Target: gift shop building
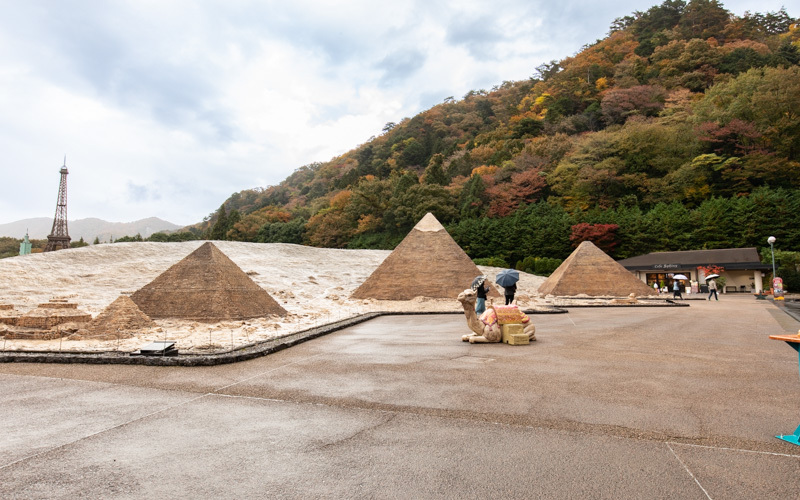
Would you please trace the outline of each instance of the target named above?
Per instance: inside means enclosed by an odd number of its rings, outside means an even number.
[[[683,274],[689,279],[684,281],[688,291],[703,292],[706,288],[704,271],[698,267],[718,266],[724,269],[719,275],[726,280],[724,287],[720,287],[720,291],[727,293],[737,292],[754,293],[762,293],[762,278],[766,271],[771,270],[771,266],[761,263],[756,247],[744,248],[664,252],[656,252],[617,261],[624,267],[650,286],[657,284],[661,288],[666,287],[672,291],[673,276]]]

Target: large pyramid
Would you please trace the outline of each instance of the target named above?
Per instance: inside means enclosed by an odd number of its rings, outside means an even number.
[[[354,299],[409,300],[419,296],[434,298],[456,298],[458,294],[470,286],[474,278],[482,274],[478,268],[447,232],[433,214],[427,213],[395,249],[352,295]],[[499,296],[493,288],[489,295]]]
[[[656,294],[655,290],[638,279],[630,272],[589,241],[584,241],[575,250],[539,287],[538,292],[543,295],[566,296],[574,296],[578,295],[626,297],[633,293],[639,296]]]
[[[272,314],[285,315],[286,311],[263,289],[259,286],[231,260],[209,241],[200,247],[157,277],[153,281],[131,295],[131,298],[142,311],[152,319],[173,318],[213,322],[228,320],[239,320],[266,316]]]

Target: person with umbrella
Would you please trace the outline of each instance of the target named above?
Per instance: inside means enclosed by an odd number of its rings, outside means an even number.
[[[716,301],[718,301],[717,284],[713,278],[720,276],[716,274],[712,274],[706,277],[706,283],[708,284],[709,294],[707,300],[711,301],[711,296],[714,295]]]
[[[476,304],[475,308],[477,316],[480,316],[486,309],[485,305],[487,296],[489,289],[487,282],[487,277],[482,275],[477,277],[473,280],[471,288],[476,291]]]
[[[688,278],[682,274],[678,274],[673,276],[674,283],[673,284],[673,298],[679,298],[683,300],[681,289],[681,285],[679,280],[684,280]]]
[[[513,302],[517,287],[516,285],[519,279],[519,271],[512,269],[505,269],[496,275],[496,283],[504,288],[505,301],[505,305],[509,305]]]

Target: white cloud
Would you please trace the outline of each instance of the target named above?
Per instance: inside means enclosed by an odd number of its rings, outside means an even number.
[[[121,222],[152,216],[187,224],[202,220],[235,191],[278,183],[299,166],[332,158],[379,134],[384,123],[410,117],[447,97],[531,76],[538,64],[572,55],[583,45],[603,37],[614,18],[647,9],[658,2],[627,0],[609,5],[586,1],[550,2],[523,0],[479,1],[414,0],[383,3],[364,0],[342,2],[309,0],[294,2],[232,0],[213,2],[136,0],[111,2],[30,0],[26,2],[8,1],[2,5],[0,21],[0,148],[3,152],[0,188],[0,223],[54,214],[62,156],[67,155],[70,218],[97,217]],[[734,12],[778,10],[780,3],[737,0],[724,4]]]

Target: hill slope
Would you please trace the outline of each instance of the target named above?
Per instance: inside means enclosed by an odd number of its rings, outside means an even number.
[[[565,258],[576,244],[588,238],[617,258],[655,251],[765,245],[765,226],[788,248],[800,249],[800,193],[800,25],[785,11],[735,16],[714,0],[669,1],[612,22],[608,37],[588,45],[579,54],[539,66],[531,79],[469,92],[460,100],[450,98],[417,116],[386,125],[383,134],[331,161],[303,166],[277,186],[234,193],[200,228],[216,239],[302,243],[326,247],[392,248],[426,212],[433,212],[471,257],[501,256],[511,265],[529,256]]]

